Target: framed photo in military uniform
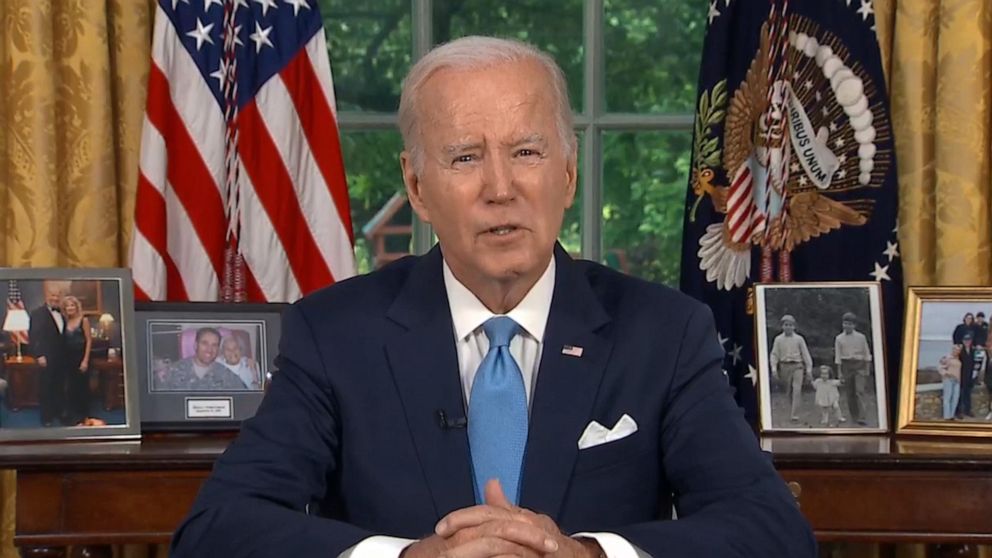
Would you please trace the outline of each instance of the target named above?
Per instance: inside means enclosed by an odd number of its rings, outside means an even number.
[[[989,437],[992,433],[992,369],[989,365],[989,317],[992,313],[992,287],[909,287],[907,298],[897,434],[911,434]]]
[[[195,430],[236,429],[240,423],[254,414],[271,379],[279,340],[281,311],[286,304],[163,303],[138,303],[134,314],[138,331],[139,387],[144,409],[140,418],[146,430]]]
[[[874,282],[824,282],[805,283],[757,284],[755,290],[755,307],[758,366],[757,376],[762,431],[831,434],[881,433],[888,432],[888,416],[880,286]]]
[[[0,440],[63,440],[89,438],[136,438],[140,434],[138,390],[136,384],[136,353],[133,343],[133,289],[129,269],[114,269],[0,268],[0,296],[7,302],[0,310],[0,349]]]

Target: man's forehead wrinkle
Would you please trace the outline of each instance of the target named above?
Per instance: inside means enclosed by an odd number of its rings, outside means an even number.
[[[441,149],[446,153],[451,153],[478,148],[484,145],[485,141],[476,141],[469,140],[462,142],[457,142],[444,145]]]
[[[524,132],[519,134],[515,134],[503,143],[510,146],[526,144],[543,144],[547,142],[546,136],[538,132]]]

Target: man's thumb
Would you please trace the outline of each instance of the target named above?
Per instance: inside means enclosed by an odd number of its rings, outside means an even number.
[[[485,503],[492,506],[507,509],[512,509],[513,507],[506,497],[498,480],[494,478],[489,480],[486,484],[484,490],[484,495]]]

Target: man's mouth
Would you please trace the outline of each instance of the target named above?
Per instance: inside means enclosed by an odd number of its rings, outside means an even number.
[[[487,232],[498,236],[502,236],[507,235],[517,230],[519,228],[513,225],[512,225],[502,225],[494,227],[488,229]]]

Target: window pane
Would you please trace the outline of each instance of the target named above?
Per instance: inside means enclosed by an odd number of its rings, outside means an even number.
[[[521,0],[509,3],[504,0],[436,0],[434,4],[434,41],[439,44],[467,35],[489,35],[519,39],[530,43],[551,54],[562,68],[568,81],[571,106],[577,111],[582,111],[583,39],[583,2],[579,0],[557,0],[549,10],[547,0]]]
[[[365,273],[389,261],[410,253],[412,212],[404,192],[398,157],[402,147],[402,139],[397,131],[350,131],[344,130],[341,138],[350,198],[355,240],[356,261],[359,273]]]
[[[690,160],[691,131],[675,132],[617,132],[604,134],[604,178],[603,237],[604,263],[627,273],[676,287],[679,275],[684,204]]]
[[[345,0],[320,0],[319,4],[324,23],[334,81],[338,110],[360,110],[378,112],[394,112],[398,106],[401,81],[411,65],[412,36],[411,31],[411,2],[407,0],[377,0],[362,7],[363,3]]]
[[[606,105],[611,112],[664,113],[693,112],[699,65],[707,11],[710,2],[677,0],[604,0],[604,22]]]

